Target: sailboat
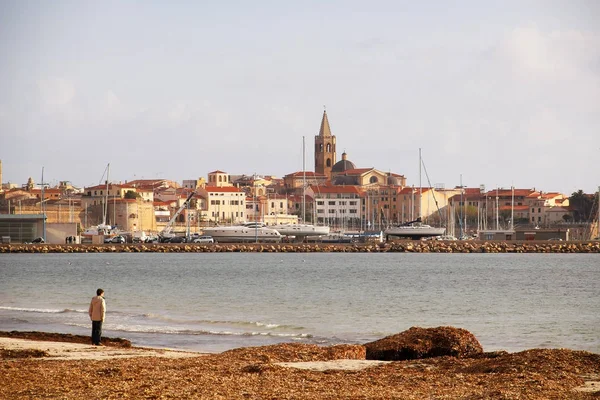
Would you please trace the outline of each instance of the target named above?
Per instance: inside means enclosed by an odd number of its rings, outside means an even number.
[[[398,225],[390,227],[384,231],[385,237],[394,236],[394,237],[407,238],[414,240],[419,240],[423,238],[439,236],[443,235],[446,229],[443,227],[435,227],[422,223],[421,209],[422,199],[421,170],[422,163],[421,156],[421,149],[419,149],[419,215],[415,220]]]
[[[88,227],[82,234],[83,236],[104,235],[112,235],[116,233],[112,226],[107,224],[108,198],[109,185],[109,181],[110,163],[108,163],[106,170],[106,185],[104,197],[102,213],[103,213],[102,223],[97,225]]]
[[[306,224],[305,214],[306,204],[305,206],[306,193],[306,180],[305,157],[305,146],[304,135],[303,138],[303,181],[302,215],[302,224],[295,224],[289,223],[270,226],[284,236],[292,236],[296,238],[301,239],[311,236],[320,236],[329,235],[330,231],[329,226],[317,226],[310,224]]]

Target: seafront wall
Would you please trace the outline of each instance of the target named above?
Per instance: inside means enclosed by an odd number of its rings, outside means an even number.
[[[376,253],[390,252],[418,253],[600,253],[600,242],[537,242],[461,241],[446,242],[440,241],[400,241],[396,242],[363,244],[326,244],[322,243],[304,244],[291,244],[287,243],[275,244],[219,244],[109,244],[94,245],[88,244],[0,244],[0,253],[131,253],[148,252],[175,253],[230,252],[263,252],[286,253],[339,252]]]

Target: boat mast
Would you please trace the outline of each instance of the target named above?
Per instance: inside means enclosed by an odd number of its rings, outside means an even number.
[[[459,222],[462,222],[463,216],[464,198],[463,193],[464,193],[462,181],[462,174],[460,174],[460,187],[461,193],[460,191],[461,197],[460,196],[461,200],[460,199],[461,204],[459,206]],[[459,237],[462,241],[462,239],[464,235],[463,228],[463,224],[459,223],[460,228]]]
[[[514,186],[511,186],[511,225],[510,229],[511,231],[514,230]]]
[[[303,136],[302,139],[302,149],[303,181],[302,202],[302,224],[306,224],[305,215],[305,206],[306,208],[305,200],[306,178],[305,157],[305,136]]]
[[[496,195],[496,230],[499,230],[499,190],[497,186]]]
[[[422,217],[422,212],[421,208],[422,204],[422,193],[421,174],[421,148],[419,148],[419,196],[418,215],[419,219],[423,218]]]
[[[107,167],[106,182],[106,186],[104,203],[103,218],[103,225],[106,225],[107,216],[108,202],[109,179],[110,165],[110,163],[108,163]]]

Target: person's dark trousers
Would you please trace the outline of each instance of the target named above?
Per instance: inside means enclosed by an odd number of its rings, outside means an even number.
[[[97,345],[101,344],[102,326],[102,321],[92,321],[92,344]]]

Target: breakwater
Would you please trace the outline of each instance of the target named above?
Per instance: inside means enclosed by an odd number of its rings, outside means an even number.
[[[184,244],[104,244],[100,245],[82,244],[0,244],[0,253],[134,253],[145,252],[168,253],[219,252],[262,252],[285,253],[340,252],[372,253],[391,252],[434,253],[600,253],[600,242],[530,242],[468,241],[396,241],[384,243],[357,243],[349,244],[301,243],[297,244],[283,243],[272,244],[258,243],[250,243]]]

